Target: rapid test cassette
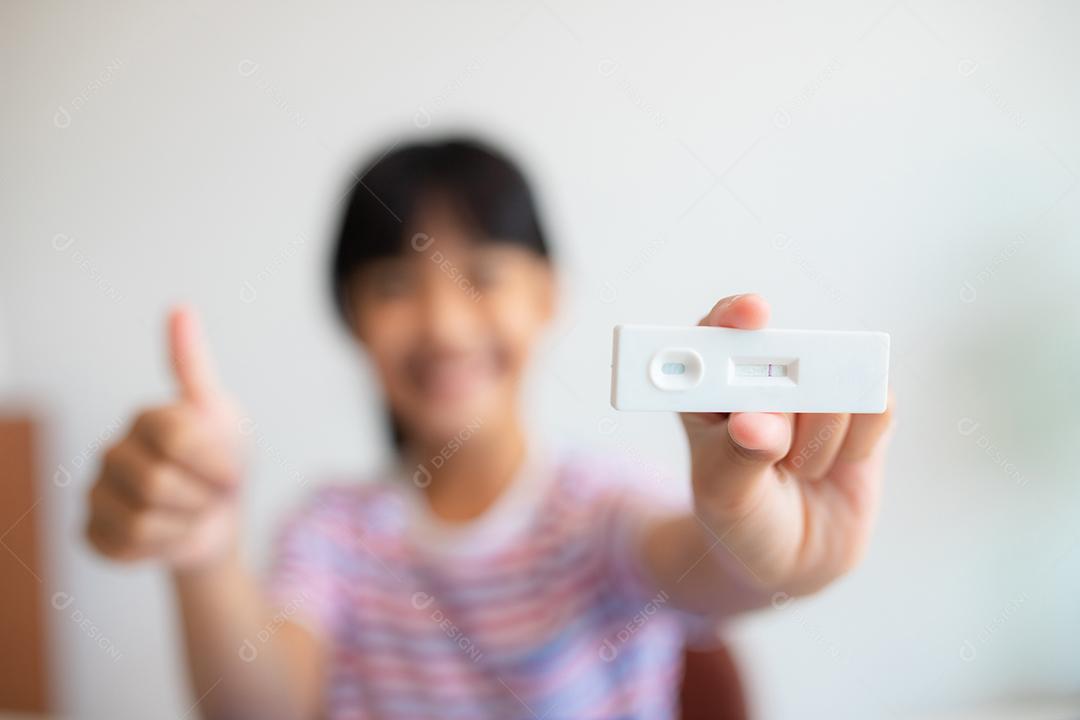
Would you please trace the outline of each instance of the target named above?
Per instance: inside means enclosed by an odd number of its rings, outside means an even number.
[[[882,413],[887,405],[890,336],[882,332],[761,329],[751,330],[711,327],[679,327],[619,324],[614,330],[611,403],[617,410],[712,412]]]

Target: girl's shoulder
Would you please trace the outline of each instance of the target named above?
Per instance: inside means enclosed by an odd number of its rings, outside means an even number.
[[[669,470],[645,458],[629,453],[576,448],[562,450],[559,465],[559,478],[560,490],[565,494],[587,497],[625,492],[647,494],[662,492],[665,487],[670,487],[674,477]]]
[[[545,503],[544,513],[564,528],[592,528],[603,525],[617,516],[636,517],[646,511],[669,511],[686,506],[688,483],[675,481],[675,476],[665,468],[629,453],[570,447],[561,453],[553,492],[549,493]]]

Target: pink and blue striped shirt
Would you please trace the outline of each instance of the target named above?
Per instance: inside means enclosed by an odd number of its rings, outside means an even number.
[[[330,655],[326,708],[332,720],[380,718],[501,719],[672,718],[676,712],[682,650],[689,634],[706,632],[712,623],[674,609],[667,593],[650,585],[638,564],[637,537],[664,504],[642,489],[654,482],[628,464],[570,454],[556,463],[531,461],[482,517],[466,524],[447,524],[432,516],[409,472],[383,482],[325,486],[283,528],[268,583],[279,617],[306,623],[328,642]]]

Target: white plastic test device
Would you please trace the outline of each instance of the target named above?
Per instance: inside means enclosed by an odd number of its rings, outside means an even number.
[[[761,329],[751,330],[711,327],[678,327],[618,324],[614,330],[611,403],[618,410],[704,412],[882,413],[886,409],[890,336],[882,332]]]

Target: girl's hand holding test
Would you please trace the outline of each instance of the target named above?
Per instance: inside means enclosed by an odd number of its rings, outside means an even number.
[[[696,516],[658,527],[650,553],[661,558],[653,564],[659,576],[672,586],[688,585],[691,589],[678,593],[690,606],[708,607],[708,583],[721,593],[732,577],[741,578],[750,589],[794,595],[815,591],[854,566],[865,550],[878,501],[887,436],[892,416],[892,395],[883,414],[687,413],[681,415],[690,446]],[[725,297],[701,320],[701,325],[755,330],[767,326],[769,305],[756,294]],[[710,559],[719,561],[724,572],[717,573],[702,556],[706,548]],[[686,545],[664,542],[670,538],[685,538]],[[672,554],[682,555],[680,563],[668,560]],[[693,563],[696,567],[677,582]]]

